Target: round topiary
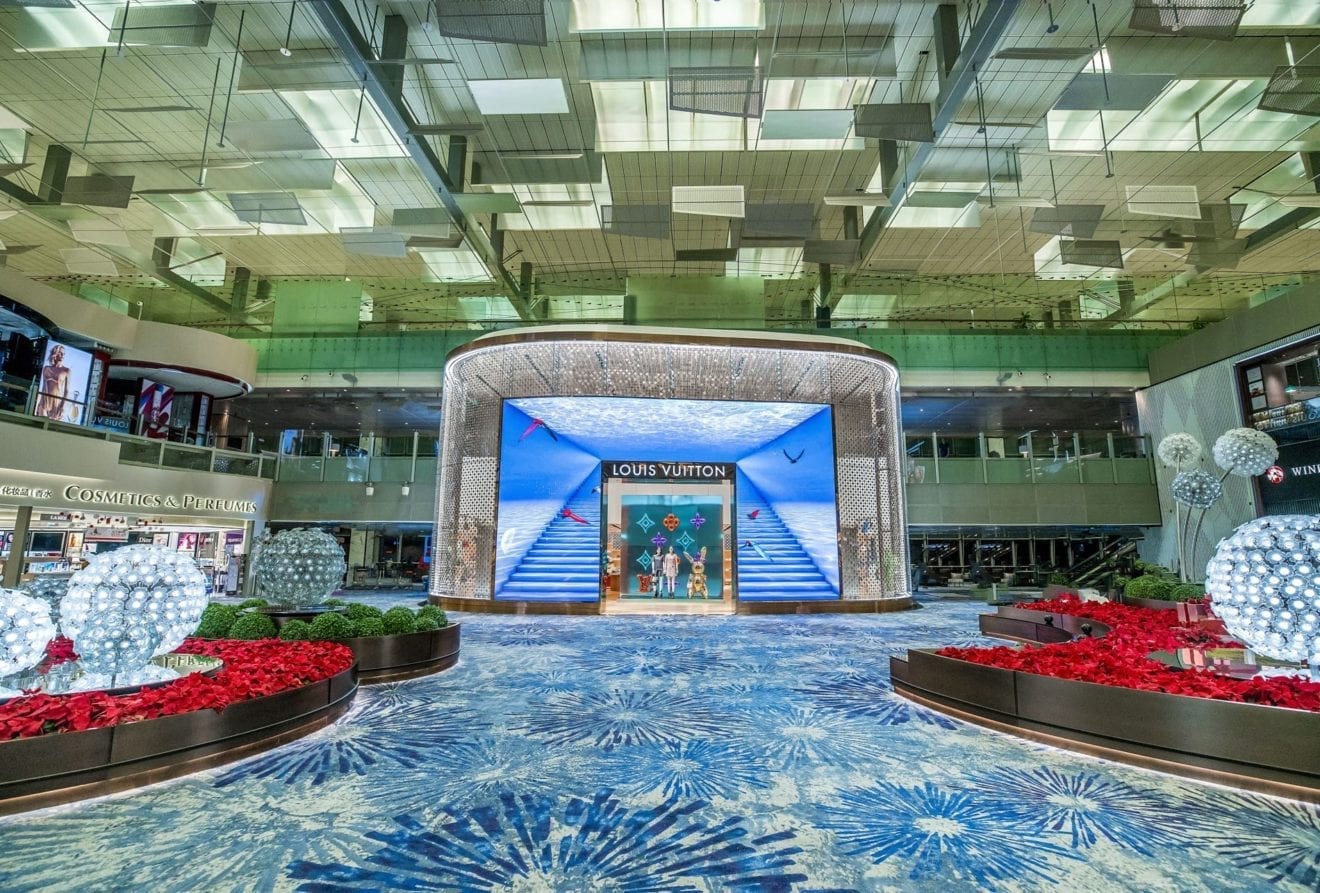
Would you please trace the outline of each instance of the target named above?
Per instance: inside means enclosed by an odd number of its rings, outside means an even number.
[[[436,630],[440,628],[440,625],[432,616],[427,615],[423,616],[418,616],[415,622],[415,632],[427,632]]]
[[[261,613],[254,612],[243,614],[237,618],[229,631],[228,638],[243,640],[253,640],[271,638],[276,637],[277,631],[274,621],[268,616]]]
[[[294,619],[285,623],[279,630],[279,638],[284,641],[306,641],[310,639],[311,633],[311,624],[301,619]]]
[[[253,608],[259,608],[268,607],[269,603],[267,600],[259,598],[252,598],[242,601],[237,607],[241,610]]]
[[[345,617],[337,613],[330,612],[317,616],[310,625],[310,639],[316,641],[349,639],[353,634],[353,623]]]
[[[354,637],[377,637],[386,635],[384,621],[379,617],[366,617],[352,622]]]
[[[227,638],[238,616],[238,609],[235,605],[211,604],[205,608],[194,635],[203,638]]]
[[[447,617],[443,609],[435,605],[425,605],[416,612],[418,619],[428,618],[434,621],[438,628],[448,625]]]
[[[356,621],[368,618],[380,619],[384,616],[381,610],[372,606],[360,603],[351,603],[347,607],[344,613],[351,620]]]
[[[1200,599],[1205,595],[1205,586],[1193,583],[1184,583],[1172,587],[1169,594],[1169,600],[1181,602]]]
[[[1125,595],[1134,598],[1161,600],[1167,600],[1174,586],[1173,582],[1164,578],[1148,574],[1131,580],[1125,589]]]
[[[321,604],[328,606],[344,607],[349,604],[345,600],[336,598],[330,598],[324,600]]]
[[[411,610],[405,607],[395,607],[385,612],[383,616],[384,631],[388,635],[400,635],[415,632],[416,617]]]

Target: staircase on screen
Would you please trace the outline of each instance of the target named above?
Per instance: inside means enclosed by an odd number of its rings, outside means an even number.
[[[500,590],[500,597],[530,600],[594,600],[599,597],[601,573],[600,514],[599,494],[591,492],[597,485],[596,475],[591,475],[564,507],[590,523],[582,524],[560,514],[547,525]]]
[[[738,512],[738,598],[750,600],[838,598],[838,592],[829,583],[806,551],[770,506],[757,494],[744,487],[739,491]],[[760,546],[771,557],[769,562],[750,547],[743,545],[749,540]],[[747,517],[753,512],[758,512],[754,520]]]

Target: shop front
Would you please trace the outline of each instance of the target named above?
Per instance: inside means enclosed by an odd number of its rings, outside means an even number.
[[[253,537],[265,517],[271,484],[262,478],[210,472],[196,472],[121,463],[118,443],[6,424],[2,433],[9,448],[0,459],[0,581],[8,588],[42,574],[68,574],[80,569],[91,555],[138,543],[150,543],[185,552],[197,561],[216,593],[239,591]]]

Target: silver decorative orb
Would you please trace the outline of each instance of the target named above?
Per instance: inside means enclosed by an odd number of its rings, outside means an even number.
[[[19,590],[28,595],[44,602],[49,606],[52,619],[57,623],[59,619],[59,605],[68,589],[70,578],[66,576],[46,574],[37,576],[31,581],[20,584]]]
[[[51,618],[49,606],[45,602],[27,595],[18,590],[0,589],[0,677],[9,676],[31,668],[40,663],[44,656],[47,644],[55,637],[56,627]]]
[[[1184,433],[1175,433],[1167,436],[1160,441],[1157,448],[1157,454],[1162,463],[1168,466],[1179,467],[1196,462],[1202,454],[1202,446],[1192,435]]]
[[[1212,597],[1215,613],[1222,618],[1229,632],[1259,653],[1279,660],[1304,661],[1320,667],[1320,515],[1279,515],[1260,518],[1240,526],[1220,543],[1206,570],[1206,590]]]
[[[1261,474],[1276,462],[1279,454],[1277,445],[1271,436],[1254,428],[1236,428],[1225,432],[1213,444],[1213,457],[1219,467],[1235,475],[1249,477]]]
[[[74,642],[82,669],[98,678],[92,687],[108,687],[116,684],[116,677],[120,677],[119,681],[127,683],[122,677],[127,674],[136,682],[138,676],[148,664],[161,643],[160,630],[143,617],[120,613],[109,615],[103,622],[87,625]]]
[[[1222,485],[1214,475],[1198,470],[1181,471],[1174,477],[1171,487],[1173,498],[1180,504],[1193,508],[1207,509],[1215,503],[1222,494]]]
[[[347,567],[343,550],[334,537],[323,531],[310,528],[299,528],[280,532],[262,546],[255,562],[255,578],[259,594],[274,605],[298,607],[321,603],[340,585]]]
[[[123,673],[135,668],[128,665],[143,641],[151,640],[153,646],[136,666],[140,668],[152,655],[173,652],[196,627],[207,604],[205,578],[190,556],[161,546],[135,545],[95,555],[86,567],[73,575],[60,609],[60,630],[74,642],[74,647],[90,671],[89,659],[100,664],[115,663],[120,669],[100,672]],[[89,653],[89,648],[108,649],[123,657],[101,658]]]

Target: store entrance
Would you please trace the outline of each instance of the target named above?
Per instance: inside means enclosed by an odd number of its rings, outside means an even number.
[[[609,474],[611,470],[628,472],[626,464],[604,462],[601,492],[606,569],[603,595],[605,613],[673,613],[724,614],[734,610],[733,526],[734,480],[732,469],[721,479],[682,476],[678,464],[651,463],[662,476],[641,479]],[[716,465],[682,464],[683,470],[723,468]],[[672,476],[663,476],[666,468],[673,469]]]

